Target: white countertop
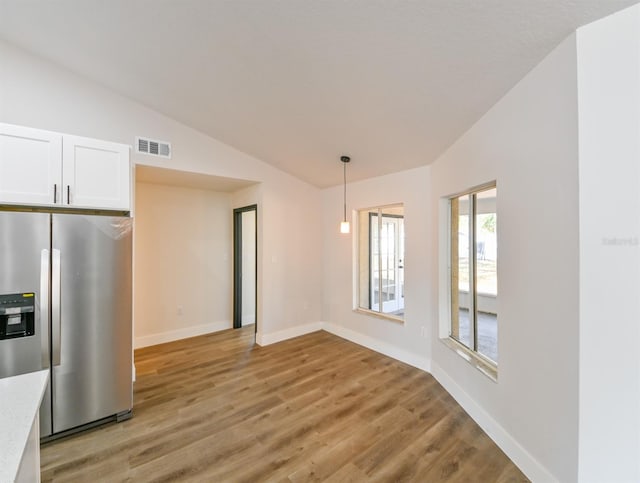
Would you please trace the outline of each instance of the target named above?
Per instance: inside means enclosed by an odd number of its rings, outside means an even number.
[[[38,412],[40,404],[48,380],[49,370],[36,372],[0,379],[0,483],[13,482],[17,474],[33,423]]]

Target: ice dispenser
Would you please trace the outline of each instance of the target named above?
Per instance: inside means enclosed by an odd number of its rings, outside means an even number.
[[[7,294],[0,295],[0,340],[23,337],[34,335],[35,331],[35,324],[34,320],[35,310],[35,293]]]

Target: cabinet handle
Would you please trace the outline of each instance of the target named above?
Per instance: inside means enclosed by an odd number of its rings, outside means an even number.
[[[67,185],[67,204],[70,204],[70,185]]]
[[[58,203],[57,202],[57,184],[54,184],[54,204]]]

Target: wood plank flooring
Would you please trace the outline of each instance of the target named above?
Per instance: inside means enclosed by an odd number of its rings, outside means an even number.
[[[43,445],[41,453],[43,482],[255,482],[260,481],[291,482],[316,481],[345,482],[375,481],[384,482],[506,482],[529,481],[429,374],[322,331],[262,348],[253,344],[253,327],[246,327],[137,350],[135,354],[137,378],[134,389],[134,417],[129,421],[111,424]]]

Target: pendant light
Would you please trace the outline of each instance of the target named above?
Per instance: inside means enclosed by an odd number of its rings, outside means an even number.
[[[340,160],[343,164],[343,179],[344,183],[343,202],[344,213],[343,220],[340,225],[340,233],[346,234],[350,233],[350,224],[347,220],[346,213],[346,166],[350,161],[350,156],[341,156]]]

